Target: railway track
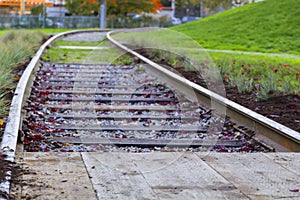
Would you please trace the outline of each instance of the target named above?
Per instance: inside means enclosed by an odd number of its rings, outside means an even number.
[[[210,123],[220,120],[220,124],[225,122],[220,119],[212,116],[211,112],[188,100],[178,91],[168,88],[165,83],[140,68],[140,64],[129,66],[101,65],[68,65],[42,62],[35,79],[30,97],[25,107],[26,115],[23,121],[24,145],[26,151],[113,151],[117,149],[123,151],[145,152],[153,150],[171,151],[186,150],[192,147],[196,150],[203,151],[209,148],[218,151],[270,151],[250,139],[253,134],[250,130],[244,131],[236,127],[230,120],[226,120],[224,130],[213,132],[209,130]]]
[[[240,152],[274,151],[270,146],[259,144],[253,137],[253,131],[237,125],[228,119],[213,115],[212,110],[204,108],[199,104],[186,98],[184,94],[162,77],[156,76],[148,70],[151,66],[146,63],[134,63],[130,65],[94,65],[64,64],[41,62],[34,79],[30,96],[24,107],[24,118],[22,127],[24,147],[24,151],[40,151],[44,152],[55,151],[71,152],[76,151],[117,151],[138,152],[161,151],[205,151],[210,150],[223,152],[232,151]],[[221,124],[225,124],[223,128],[219,128]]]
[[[23,86],[21,90],[22,95],[14,104],[18,104],[18,109],[14,115],[21,119],[17,124],[8,124],[6,132],[17,132],[15,126],[20,127],[21,135],[7,133],[1,147],[14,150],[17,136],[22,139],[26,151],[110,151],[121,150],[138,152],[156,150],[171,151],[186,150],[194,147],[193,151],[205,151],[209,150],[220,151],[244,151],[249,152],[264,151],[299,150],[299,136],[296,132],[265,118],[202,88],[180,77],[113,40],[110,34],[106,35],[109,40],[123,50],[139,58],[142,62],[130,65],[104,65],[64,64],[45,62],[39,61],[44,49],[56,39],[65,34],[61,34],[46,43],[32,62],[28,70],[26,80],[20,81]],[[226,106],[228,116],[225,118],[215,114],[209,107],[212,101],[216,105]],[[195,96],[203,101],[198,102],[189,98],[192,89]],[[83,33],[81,32],[72,32],[70,34]]]
[[[107,35],[108,39],[118,47],[138,58],[140,62],[130,65],[103,65],[68,64],[44,62],[39,59],[47,47],[65,34],[59,34],[48,41],[42,46],[31,62],[21,78],[16,90],[1,147],[2,151],[6,153],[8,160],[14,160],[18,138],[23,142],[24,151],[33,152],[88,152],[92,151],[109,152],[191,151],[243,152],[300,151],[300,137],[298,133],[186,80],[131,50],[112,39],[111,34]],[[221,107],[226,109],[226,118],[214,110],[210,109],[212,101],[216,108]],[[1,188],[9,191],[9,183],[1,183]],[[77,34],[86,31],[74,31],[66,34]]]

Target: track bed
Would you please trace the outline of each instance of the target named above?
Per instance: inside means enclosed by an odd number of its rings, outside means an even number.
[[[25,151],[123,151],[138,152],[161,151],[222,151],[226,152],[237,151],[252,152],[269,150],[250,139],[255,133],[247,128],[239,127],[228,119],[224,120],[212,116],[211,111],[203,108],[199,105],[189,101],[178,91],[168,88],[164,82],[143,70],[137,65],[133,66],[61,64],[43,62],[37,72],[30,97],[25,107],[26,115],[23,124]],[[217,121],[225,125],[221,131],[215,130],[210,124]]]

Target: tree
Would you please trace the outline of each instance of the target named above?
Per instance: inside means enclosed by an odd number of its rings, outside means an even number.
[[[186,13],[184,14],[189,15],[196,14],[193,12],[199,13],[200,7],[204,7],[210,10],[214,10],[219,8],[221,5],[223,8],[227,8],[231,6],[232,4],[232,0],[175,0],[176,7],[176,11],[180,11],[182,13]]]
[[[107,2],[107,15],[112,15],[116,16],[125,15],[125,16],[129,13],[142,13],[140,12],[154,13],[162,7],[159,0],[110,0],[108,1]],[[92,15],[99,12],[100,2],[99,0],[67,0],[66,8],[74,15]]]
[[[107,4],[108,8],[107,11],[108,15],[125,15],[125,16],[129,13],[139,13],[143,12],[150,13],[156,13],[162,6],[159,0],[112,0],[107,2],[109,3]]]
[[[41,5],[31,8],[31,14],[34,15],[39,15],[43,13],[43,5]]]
[[[75,15],[97,15],[99,11],[99,2],[95,1],[87,0],[67,0],[66,3],[66,7],[68,10],[70,14]]]

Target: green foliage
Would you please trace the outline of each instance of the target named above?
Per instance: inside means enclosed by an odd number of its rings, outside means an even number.
[[[66,3],[66,7],[71,14],[74,15],[83,15],[88,16],[97,15],[99,10],[99,1],[96,1],[93,3],[86,0],[67,0]]]
[[[141,12],[150,13],[154,13],[159,9],[161,5],[159,2],[159,0],[140,0],[136,1],[132,0],[128,1],[129,0],[111,0],[107,2],[107,14],[110,16],[125,16],[129,13],[143,13]]]
[[[142,13],[140,12],[152,13],[156,11],[156,9],[159,9],[159,1],[147,0],[130,1],[126,0],[109,0],[111,1],[107,1],[107,14],[109,17],[120,16],[125,16],[129,13]],[[90,1],[84,0],[67,0],[66,3],[66,7],[72,15],[98,15],[100,5],[100,1],[88,2]]]
[[[264,0],[264,1],[236,8],[199,20],[185,24],[173,27],[171,29],[181,32],[189,36],[200,44],[205,48],[218,49],[223,49],[249,51],[270,52],[290,53],[300,55],[300,28],[299,24],[300,8],[299,0]]]
[[[122,65],[120,66],[125,65],[130,65],[134,62],[131,56],[127,54],[125,54],[121,56],[116,59],[113,63],[113,64],[118,65]]]
[[[2,94],[0,94],[0,117],[2,118],[8,114],[9,110],[9,102],[6,100],[5,99],[6,94],[4,93]]]
[[[214,57],[217,64],[220,68],[221,74],[225,82],[231,83],[236,86],[241,93],[249,92],[254,89],[256,90],[258,100],[263,100],[275,96],[290,94],[300,94],[300,59],[281,59],[270,57],[269,61],[265,56],[256,56],[255,63],[252,57],[248,55],[242,55],[234,57],[230,54],[228,55],[227,59],[221,60],[218,54],[216,53],[212,55]],[[293,66],[285,63],[293,63]]]
[[[269,77],[260,81],[260,91],[257,95],[258,100],[265,100],[269,98],[274,97],[277,91],[275,90],[277,89],[276,85],[276,81],[274,75],[271,73],[269,73]]]
[[[137,69],[135,70],[140,71],[144,71],[145,69],[144,65],[139,65]]]
[[[32,32],[34,33],[23,31],[9,31],[4,34],[0,39],[0,69],[8,70],[12,70],[16,63],[22,62],[26,60],[28,56],[32,55],[34,51],[38,46],[38,41],[42,41],[43,35],[39,32]]]
[[[246,76],[243,75],[239,76],[235,76],[231,78],[232,82],[232,84],[234,84],[237,88],[240,93],[244,94],[246,93],[250,93],[253,89],[253,80],[251,77],[250,79]]]

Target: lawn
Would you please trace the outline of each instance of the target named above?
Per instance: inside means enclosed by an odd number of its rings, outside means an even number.
[[[96,64],[107,64],[111,63],[120,57],[124,53],[118,49],[112,47],[108,41],[90,42],[69,41],[60,39],[56,41],[52,47],[47,51],[43,54],[43,60],[48,61],[62,63],[73,63]],[[95,50],[70,49],[59,48],[56,46],[88,46],[107,47],[107,49]]]
[[[107,43],[101,42],[103,41],[93,42],[80,41],[76,41],[60,39],[55,42],[55,46],[100,46],[98,47],[103,46],[107,46]]]
[[[185,34],[195,40],[205,48],[250,51],[264,52],[287,53],[300,55],[300,4],[299,0],[264,0],[264,1],[232,9],[203,19],[173,27],[171,29]]]
[[[285,58],[276,56],[258,55],[238,54],[207,52],[201,48],[198,43],[182,34],[166,29],[162,30],[145,30],[138,32],[134,31],[125,33],[120,33],[113,35],[114,39],[121,41],[125,44],[133,48],[145,48],[152,59],[160,61],[165,60],[169,65],[174,67],[183,66],[188,70],[197,69],[201,71],[204,68],[196,66],[209,66],[208,73],[213,69],[221,75],[223,81],[237,87],[241,93],[251,92],[253,89],[258,90],[257,99],[262,100],[275,96],[290,94],[300,94],[300,58]],[[194,65],[188,63],[185,60],[191,61]],[[212,72],[209,76],[214,77]]]
[[[45,29],[27,29],[26,32],[38,32],[36,31],[46,34],[58,33],[67,31],[70,29],[51,29],[47,28]],[[0,30],[0,36],[8,32],[14,31],[19,32],[25,31],[25,29],[4,29]]]

